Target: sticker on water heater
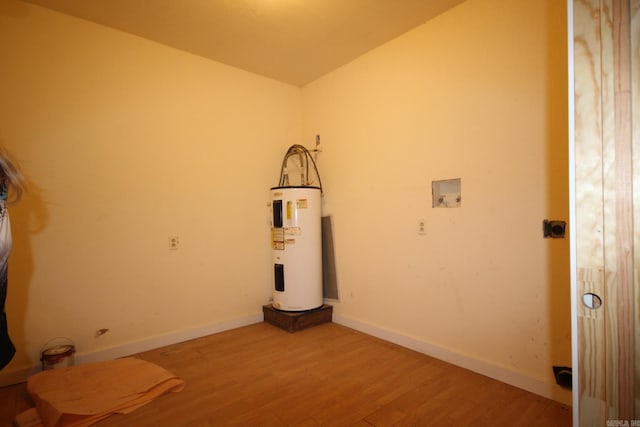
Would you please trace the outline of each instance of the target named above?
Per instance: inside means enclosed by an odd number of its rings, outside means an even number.
[[[306,199],[297,199],[296,203],[298,208],[300,209],[304,209],[308,207],[308,200]]]
[[[284,228],[285,235],[291,235],[298,236],[302,234],[301,229],[300,227],[288,227]]]
[[[272,239],[272,248],[275,250],[284,250],[284,229],[282,228],[273,228],[271,229]]]
[[[285,244],[289,245],[291,244],[295,244],[295,239],[291,238],[285,240]]]
[[[293,216],[293,206],[292,208],[293,203],[290,201],[288,201],[286,205],[286,210],[287,220],[291,220]]]

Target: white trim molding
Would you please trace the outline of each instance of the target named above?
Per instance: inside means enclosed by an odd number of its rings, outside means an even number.
[[[333,322],[398,345],[469,370],[516,387],[559,402],[568,405],[572,405],[572,396],[571,391],[562,388],[556,384],[552,384],[538,378],[534,378],[526,375],[489,362],[477,359],[467,355],[386,329],[342,315],[337,315],[333,313]]]
[[[74,357],[74,363],[83,364],[115,359],[132,355],[151,350],[199,338],[263,321],[263,313],[252,315],[228,321],[220,322],[158,336],[148,338],[88,353],[77,353]],[[29,376],[41,371],[42,367],[39,365],[0,373],[0,387],[25,382]]]

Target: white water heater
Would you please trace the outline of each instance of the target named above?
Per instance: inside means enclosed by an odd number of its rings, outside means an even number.
[[[271,232],[273,270],[273,308],[286,311],[303,311],[315,309],[323,305],[322,269],[321,199],[321,188],[312,186],[281,186],[271,188],[271,205],[273,214]]]

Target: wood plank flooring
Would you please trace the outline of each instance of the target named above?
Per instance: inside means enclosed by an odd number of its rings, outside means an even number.
[[[571,408],[528,392],[333,323],[328,323],[291,334],[266,323],[261,323],[138,354],[139,358],[156,363],[175,373],[187,382],[184,391],[165,395],[127,415],[114,415],[95,426],[163,426],[167,427],[192,426],[363,426],[571,426]],[[0,426],[8,426],[15,415],[31,406],[25,383],[0,389]]]

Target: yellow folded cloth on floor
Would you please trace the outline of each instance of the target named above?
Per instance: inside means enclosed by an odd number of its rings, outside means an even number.
[[[126,414],[167,392],[180,392],[184,387],[184,381],[158,365],[135,358],[125,358],[114,360],[43,371],[30,377],[27,382],[27,389],[36,407],[16,416],[14,423],[19,427],[56,427],[69,426],[78,427],[91,425],[115,413]]]

